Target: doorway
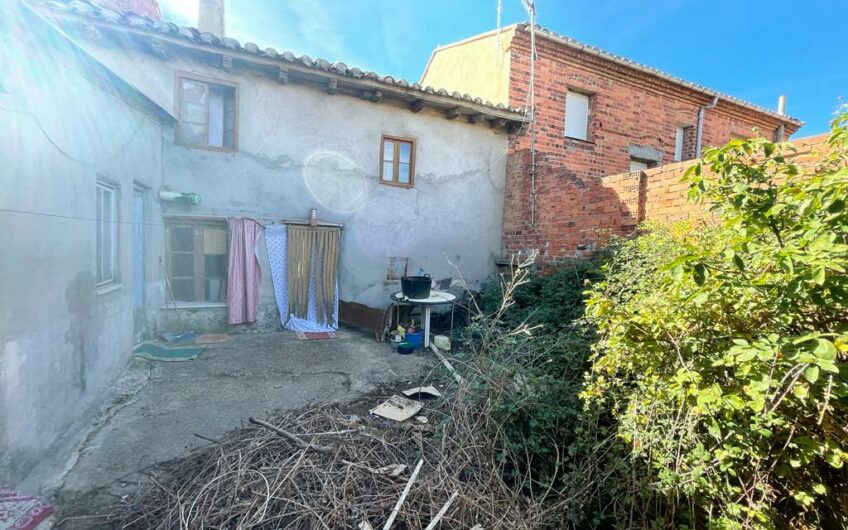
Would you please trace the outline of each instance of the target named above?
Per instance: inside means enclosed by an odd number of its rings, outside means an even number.
[[[146,220],[145,211],[145,190],[138,188],[134,188],[133,199],[132,249],[133,277],[133,305],[134,339],[137,344],[143,340],[146,325],[145,302],[144,292],[145,288],[145,224]]]

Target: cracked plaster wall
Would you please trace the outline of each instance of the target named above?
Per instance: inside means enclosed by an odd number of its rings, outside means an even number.
[[[507,134],[495,134],[487,125],[452,121],[426,109],[418,114],[390,103],[377,104],[344,95],[332,95],[295,83],[282,85],[262,75],[226,71],[171,55],[166,62],[134,50],[95,47],[91,51],[166,109],[175,109],[174,88],[177,73],[238,83],[238,151],[230,153],[185,148],[166,138],[163,147],[164,186],[170,190],[200,193],[203,202],[197,207],[167,204],[164,213],[216,217],[234,216],[253,217],[266,224],[273,219],[307,217],[310,208],[317,208],[320,220],[343,224],[340,270],[340,297],[377,307],[387,307],[390,293],[400,289],[399,281],[386,281],[387,258],[394,256],[409,256],[409,273],[422,269],[436,278],[458,277],[448,259],[458,266],[474,289],[494,271],[494,259],[501,254],[501,231]],[[416,138],[415,188],[406,190],[377,183],[381,134]],[[279,327],[264,240],[260,240],[259,257],[262,270],[259,329]],[[226,330],[224,307],[184,310],[181,315],[196,331]],[[173,310],[161,312],[162,330],[177,326]]]
[[[0,69],[7,66],[14,75],[5,77],[0,98],[0,211],[2,251],[0,255],[0,483],[15,484],[47,453],[55,440],[91,407],[125,366],[133,344],[133,262],[131,254],[133,188],[138,185],[154,190],[161,186],[161,127],[153,118],[127,105],[103,79],[91,74],[84,61],[64,48],[50,47],[49,36],[19,33],[0,23]],[[105,179],[118,189],[118,281],[108,293],[96,288],[96,182]],[[156,258],[151,252],[144,265],[147,273],[145,313],[150,323],[163,299]],[[150,249],[163,248],[161,221],[146,228],[145,241]],[[161,219],[156,202],[147,200],[148,220]]]

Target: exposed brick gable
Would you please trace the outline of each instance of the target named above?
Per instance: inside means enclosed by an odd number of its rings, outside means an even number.
[[[653,153],[658,157],[657,166],[674,163],[677,126],[691,126],[685,132],[683,145],[684,159],[695,157],[695,130],[699,108],[711,102],[712,97],[698,91],[608,60],[591,53],[562,45],[551,39],[539,38],[537,42],[536,81],[536,105],[537,199],[535,227],[531,223],[529,133],[514,138],[508,169],[504,214],[504,247],[507,254],[537,248],[543,261],[581,254],[595,249],[606,233],[623,231],[636,225],[638,216],[622,203],[647,184],[627,180],[626,190],[601,181],[605,177],[629,171],[632,153]],[[734,137],[753,135],[756,128],[762,136],[773,138],[781,124],[780,118],[721,99],[716,107],[705,112],[702,145],[720,145]],[[530,80],[530,45],[527,30],[518,29],[511,44],[510,84],[510,105],[525,106]],[[566,95],[569,88],[590,94],[589,141],[564,137]],[[795,130],[788,126],[784,134],[790,135]]]

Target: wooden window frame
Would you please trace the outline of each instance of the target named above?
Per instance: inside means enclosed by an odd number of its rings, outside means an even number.
[[[380,145],[379,158],[378,179],[380,183],[384,185],[398,187],[407,189],[414,188],[416,152],[416,138],[387,135],[382,135]],[[400,162],[399,151],[399,146],[401,142],[410,144],[409,179],[409,183],[401,183],[398,179],[399,166]],[[383,180],[384,154],[385,140],[387,140],[395,142],[394,157],[392,161],[392,180]]]
[[[96,182],[96,200],[100,202],[100,196],[99,189],[103,188],[111,191],[112,213],[113,220],[109,221],[105,221],[110,224],[111,236],[111,266],[112,274],[110,279],[100,279],[100,267],[96,267],[96,287],[101,287],[119,283],[119,254],[120,249],[119,240],[120,231],[118,230],[119,222],[119,208],[120,204],[119,195],[119,187],[115,183],[98,178]],[[95,246],[96,259],[101,267],[102,265],[103,256],[102,249],[102,233],[104,225],[104,219],[96,216],[96,223],[98,232],[96,235],[99,241],[96,241]]]
[[[238,83],[186,72],[178,71],[175,75],[175,86],[174,105],[177,121],[174,132],[175,143],[189,148],[230,153],[238,151],[240,111],[239,98],[239,87]],[[192,81],[206,85],[206,137],[208,142],[209,113],[209,103],[208,99],[209,85],[218,85],[233,88],[234,106],[233,147],[219,147],[206,144],[197,144],[186,142],[180,137],[179,126],[181,119],[181,111],[182,95],[181,84],[182,80]]]
[[[196,220],[183,220],[174,219],[165,221],[165,259],[166,271],[170,281],[190,279],[187,277],[174,275],[172,260],[173,254],[190,254],[193,258],[192,280],[194,281],[194,290],[196,300],[192,301],[176,299],[176,304],[210,304],[225,303],[230,295],[227,291],[223,301],[211,301],[205,300],[206,296],[205,281],[206,281],[204,236],[202,231],[197,231],[198,226],[204,230],[208,228],[222,230],[229,234],[226,223],[219,222],[215,220],[204,221]],[[171,232],[171,228],[194,228],[192,251],[173,250]],[[226,261],[229,267],[229,254],[231,250],[229,246],[229,237],[227,236]],[[223,279],[227,282],[228,270]],[[202,297],[197,294],[203,293]]]

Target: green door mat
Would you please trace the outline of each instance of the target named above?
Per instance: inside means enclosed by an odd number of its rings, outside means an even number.
[[[201,346],[169,346],[153,342],[145,342],[138,345],[133,351],[135,356],[157,361],[190,361],[196,358],[204,351],[205,347]]]

